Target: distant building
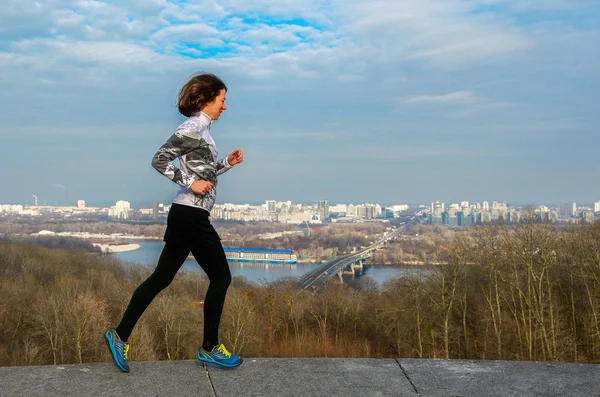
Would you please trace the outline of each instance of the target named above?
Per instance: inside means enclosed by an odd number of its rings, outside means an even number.
[[[461,211],[460,210],[460,208],[458,204],[453,204],[450,204],[447,210],[449,218],[450,217],[456,217],[457,212]]]
[[[394,218],[394,212],[389,208],[384,208],[382,211],[382,217],[385,219],[390,219]]]
[[[334,213],[340,215],[345,215],[347,212],[347,205],[345,204],[338,204],[329,207],[329,211],[330,213]]]
[[[329,201],[327,200],[322,200],[318,202],[318,208],[321,221],[322,220],[326,220],[329,216]]]
[[[558,206],[558,214],[560,218],[567,218],[575,216],[577,212],[577,207],[576,203],[565,203]]]
[[[0,212],[7,212],[11,213],[22,214],[23,212],[23,205],[0,205]]]
[[[599,213],[600,211],[600,201],[598,201],[594,203],[594,211],[595,213]]]
[[[355,205],[351,204],[347,206],[346,216],[356,216],[357,214],[357,208]]]
[[[369,219],[372,219],[376,217],[380,214],[380,211],[378,211],[376,206],[371,204],[365,204],[361,205],[356,206],[356,215],[360,216],[361,217]]]
[[[466,214],[462,212],[458,212],[457,215],[457,222],[458,226],[468,226],[473,225],[475,220],[473,214]]]
[[[227,260],[237,262],[247,262],[270,263],[274,263],[297,264],[297,257],[293,250],[280,250],[256,248],[241,248],[225,247],[224,249]]]
[[[432,211],[434,219],[435,218],[440,218],[442,217],[443,209],[443,205],[438,201],[436,201],[434,205],[433,203],[433,211]]]
[[[592,211],[585,210],[581,212],[581,217],[585,223],[593,223],[595,219],[594,214]]]
[[[159,204],[158,202],[154,202],[153,204],[152,213],[152,219],[154,220],[158,220],[159,214]]]
[[[275,200],[267,200],[265,204],[266,206],[267,212],[272,213],[276,213],[277,209]]]
[[[125,201],[118,201],[115,206],[110,208],[109,212],[109,216],[113,218],[125,220],[130,219],[131,215],[131,207],[129,202]]]
[[[394,205],[387,208],[394,212],[398,212],[407,211],[409,208],[409,206],[404,204],[405,205]]]
[[[78,208],[83,209],[87,206],[86,205],[85,200],[78,200],[77,205]]]
[[[439,216],[434,216],[430,214],[429,217],[429,223],[437,225],[441,225],[443,220],[441,215]]]

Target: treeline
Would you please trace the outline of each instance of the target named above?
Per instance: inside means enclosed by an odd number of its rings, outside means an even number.
[[[232,350],[246,356],[408,357],[600,362],[600,223],[559,229],[551,225],[526,224],[512,227],[500,225],[474,228],[438,246],[432,256],[447,265],[424,268],[422,274],[392,280],[381,286],[369,281],[357,289],[332,281],[326,288],[315,293],[296,289],[295,280],[290,279],[259,286],[236,277],[228,293],[221,328],[221,339]],[[0,365],[59,364],[110,360],[101,334],[117,324],[134,290],[149,274],[149,270],[134,265],[124,265],[110,257],[3,242],[0,248]],[[181,272],[168,289],[162,292],[148,309],[132,334],[130,356],[131,360],[193,359],[202,339],[202,304],[208,281],[201,274]]]
[[[63,221],[47,222],[25,221],[11,221],[8,220],[0,222],[0,235],[5,234],[29,234],[36,233],[43,230],[47,230],[58,233],[61,232],[81,232],[111,234],[116,233],[155,237],[162,237],[166,227],[166,222],[153,223],[132,221]],[[251,237],[257,234],[277,232],[297,229],[298,225],[291,225],[267,222],[245,223],[217,220],[212,220],[213,225],[224,237],[231,236],[238,238]]]
[[[57,236],[36,235],[32,236],[6,236],[0,237],[0,241],[18,243],[32,244],[48,248],[56,248],[70,250],[83,250],[92,253],[102,253],[101,248],[94,246],[90,241],[82,239],[71,237]]]
[[[63,232],[79,232],[111,234],[115,233],[130,234],[142,236],[161,237],[164,233],[166,226],[165,224],[149,224],[130,222],[87,221],[78,221],[42,222],[22,222],[6,221],[0,223],[0,235],[31,234],[39,232],[43,230],[48,230],[56,233]]]

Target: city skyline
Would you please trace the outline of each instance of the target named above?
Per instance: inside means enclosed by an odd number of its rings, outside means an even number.
[[[514,207],[505,202],[494,201],[449,203],[437,201],[415,207],[404,204],[400,205],[384,206],[378,203],[348,204],[333,204],[325,200],[310,204],[295,203],[288,201],[268,200],[258,205],[225,203],[215,204],[211,211],[211,219],[218,220],[252,222],[271,222],[300,225],[307,224],[381,222],[389,222],[394,219],[408,219],[412,222],[459,227],[490,223],[503,222],[516,224],[524,220],[534,219],[538,222],[586,223],[593,222],[600,216],[600,200],[593,203],[593,206],[582,206],[572,202],[550,207],[543,205],[531,207]],[[151,208],[133,208],[130,202],[121,200],[108,207],[99,207],[87,206],[85,200],[78,200],[77,206],[61,207],[42,206],[0,205],[0,214],[9,218],[19,217],[61,220],[103,220],[143,222],[148,221],[166,221],[171,205],[154,202]]]
[[[273,212],[282,204],[309,206],[315,207],[320,211],[323,207],[328,209],[340,206],[378,205],[383,208],[400,207],[404,209],[422,207],[429,207],[433,210],[435,205],[440,204],[442,209],[446,209],[445,205],[463,207],[481,207],[485,210],[498,206],[514,208],[535,207],[550,207],[557,208],[568,206],[574,211],[578,208],[591,208],[595,212],[600,213],[600,199],[589,202],[582,202],[568,201],[557,203],[512,203],[505,200],[486,200],[478,201],[466,200],[450,201],[438,200],[414,203],[397,201],[391,203],[387,203],[376,200],[371,202],[348,201],[342,202],[337,202],[326,199],[318,200],[314,202],[299,202],[291,200],[268,200],[260,202],[217,202],[216,206],[232,205],[237,206],[262,206],[269,212]],[[46,203],[38,203],[38,196],[33,196],[34,203],[12,203],[0,202],[0,213],[3,207],[15,206],[32,207],[51,207],[108,208],[113,207],[130,209],[141,208],[151,208],[157,205],[164,206],[169,206],[171,202],[161,202],[155,201],[148,204],[137,204],[125,199],[121,199],[108,203],[100,204],[80,199],[74,203],[70,203],[54,205]]]
[[[348,1],[296,0],[285,2],[221,0],[199,4],[175,0],[153,2],[9,0],[0,18],[0,142],[1,148],[0,203],[28,202],[34,193],[47,203],[72,202],[83,198],[105,204],[127,196],[132,203],[170,202],[178,187],[149,166],[153,155],[183,120],[174,107],[178,89],[193,72],[210,71],[222,77],[228,85],[227,110],[211,129],[221,157],[238,148],[244,150],[244,162],[220,177],[217,202],[260,202],[268,199],[313,202],[326,198],[332,201],[425,203],[438,196],[454,202],[468,197],[478,202],[493,197],[516,203],[586,202],[600,196],[600,166],[595,149],[600,146],[600,113],[596,111],[600,81],[600,24],[600,3],[592,0],[519,2],[515,0]]]

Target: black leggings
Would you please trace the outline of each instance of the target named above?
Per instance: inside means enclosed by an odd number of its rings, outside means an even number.
[[[220,239],[210,238],[216,234],[210,223],[206,226],[207,219],[200,222],[201,226],[200,230],[195,230],[195,240],[175,237],[177,230],[181,230],[180,224],[173,228],[174,219],[179,216],[169,214],[168,226],[165,238],[166,242],[155,270],[135,291],[120,323],[116,329],[119,336],[123,341],[127,341],[135,325],[145,310],[159,292],[166,288],[171,282],[191,251],[194,257],[209,278],[209,285],[204,302],[204,335],[202,347],[209,351],[218,344],[218,330],[227,290],[231,282],[231,274]],[[196,223],[188,222],[187,227],[195,227]],[[187,214],[180,214],[189,216],[190,209],[183,209]],[[177,209],[179,214],[181,209],[173,207],[171,211]]]

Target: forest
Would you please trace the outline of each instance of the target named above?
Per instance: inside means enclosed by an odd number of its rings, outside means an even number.
[[[229,289],[221,324],[220,337],[230,350],[247,357],[415,357],[579,362],[600,363],[600,223],[562,227],[556,225],[526,223],[519,225],[491,225],[476,227],[440,238],[428,248],[427,259],[442,265],[424,266],[421,273],[390,280],[382,285],[371,281],[352,286],[333,281],[315,293],[297,289],[294,278],[258,285],[236,277]],[[150,270],[130,263],[121,263],[111,256],[91,254],[83,249],[60,249],[13,241],[0,241],[0,365],[23,365],[81,363],[110,360],[102,335],[119,321],[133,291],[149,274]],[[136,326],[131,337],[130,360],[177,360],[194,358],[202,339],[202,305],[208,282],[200,273],[181,272],[167,289],[160,293]]]

